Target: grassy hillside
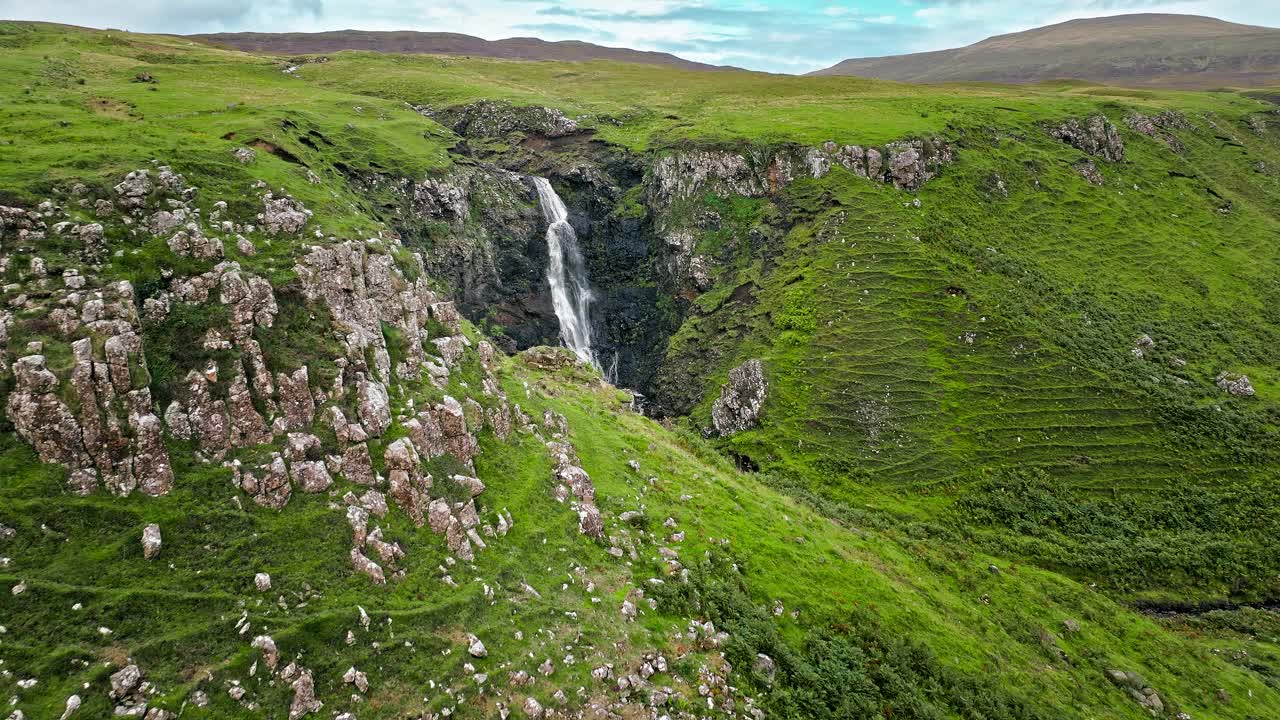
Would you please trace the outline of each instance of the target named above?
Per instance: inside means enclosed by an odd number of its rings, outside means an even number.
[[[1057,535],[1051,517],[1026,518],[1020,506],[983,516],[983,521],[1019,532],[1018,548],[1129,591],[1174,586],[1178,594],[1274,593],[1275,567],[1258,544],[1275,526],[1271,510],[1226,519],[1197,509],[1142,508],[1167,501],[1170,492],[1189,493],[1206,506],[1235,505],[1234,493],[1261,494],[1263,507],[1273,507],[1276,457],[1273,343],[1277,185],[1237,152],[1275,163],[1275,145],[1237,133],[1249,147],[1224,157],[1222,142],[1205,131],[1190,136],[1185,157],[1144,139],[1129,142],[1130,163],[1112,168],[1102,189],[1085,184],[1069,166],[1075,153],[1028,129],[1023,142],[974,137],[961,166],[918,193],[922,208],[904,207],[899,193],[835,178],[796,191],[795,204],[813,213],[771,249],[696,302],[698,309],[672,341],[676,386],[709,367],[722,373],[746,356],[766,358],[774,383],[762,428],[732,437],[733,451],[829,496],[858,501],[868,483],[902,488],[934,498],[920,504],[924,517],[936,515],[941,499],[1003,491],[1001,478],[1033,469],[1046,474],[1064,506],[1123,496],[1137,507],[1110,510],[1127,518],[1122,528],[1100,519]],[[1256,377],[1257,396],[1232,399],[1214,383],[1227,370]],[[1229,214],[1198,180],[1211,178],[1234,200]],[[1137,359],[1131,349],[1144,333],[1157,340],[1155,350]],[[1206,564],[1201,549],[1209,539],[1226,548]],[[694,418],[705,424],[714,393],[705,393]]]
[[[716,212],[719,228],[698,230],[695,249],[713,260],[714,282],[690,298],[661,300],[676,327],[664,354],[662,382],[691,402],[690,415],[656,422],[628,409],[632,398],[581,366],[549,369],[544,354],[499,356],[487,368],[476,325],[450,335],[433,314],[423,332],[470,342],[438,385],[422,373],[389,381],[390,424],[370,441],[375,472],[392,474],[382,450],[411,434],[407,419],[447,395],[469,400],[484,522],[508,510],[515,524],[467,561],[396,501],[378,525],[404,552],[384,586],[353,570],[345,494],[368,491],[343,473],[324,493],[296,492],[280,511],[260,506],[195,441],[164,434],[176,480],[165,496],[70,493],[66,468],[41,462],[6,418],[0,433],[0,583],[0,682],[27,718],[57,717],[75,692],[83,718],[112,713],[111,676],[132,662],[147,676],[149,706],[193,717],[287,717],[295,689],[251,641],[269,634],[281,659],[310,671],[323,712],[370,718],[519,716],[532,696],[545,717],[631,716],[969,718],[1149,718],[1153,692],[1165,717],[1264,718],[1280,715],[1280,655],[1272,611],[1242,608],[1163,620],[1136,611],[1133,600],[1275,599],[1276,467],[1276,300],[1280,130],[1266,101],[1232,93],[1128,92],[1083,85],[925,88],[853,79],[686,72],[601,62],[571,64],[346,53],[298,66],[173,38],[3,23],[0,39],[0,204],[34,211],[45,198],[82,224],[128,171],[168,164],[199,190],[191,204],[210,218],[221,200],[256,252],[244,253],[225,231],[226,259],[270,283],[279,307],[274,326],[250,329],[273,372],[308,366],[321,403],[313,431],[326,455],[343,443],[320,417],[333,407],[355,416],[350,397],[330,396],[348,333],[298,270],[308,253],[357,240],[408,282],[423,270],[414,258],[469,239],[499,204],[477,194],[462,230],[434,222],[424,234],[393,237],[399,178],[444,180],[498,158],[549,165],[560,181],[595,157],[577,146],[526,161],[521,137],[463,139],[405,104],[442,108],[484,98],[557,107],[652,175],[656,160],[690,148],[735,149],[946,137],[956,158],[917,193],[870,182],[839,168],[754,198],[705,193],[672,210],[646,204],[641,185],[620,190],[614,209],[659,224]],[[129,279],[140,308],[169,280],[209,272],[218,261],[181,256],[161,237],[107,216],[105,259],[90,261],[48,213],[50,232],[37,240],[0,225],[7,314],[2,400],[17,392],[12,364],[36,340],[59,380],[71,373],[73,352],[50,318],[67,270],[98,288]],[[215,351],[209,330],[228,336],[229,308],[214,296],[141,323],[147,371],[132,379],[163,404],[187,371],[242,366],[243,346]],[[701,437],[727,370],[748,357],[763,359],[770,388],[760,426],[724,440]],[[1041,124],[1098,113],[1120,125],[1128,160],[1098,164],[1106,184],[1090,185],[1074,170],[1082,153],[1048,136]],[[559,503],[548,445],[560,432],[591,479],[604,526],[599,540],[582,534],[571,501]],[[259,181],[313,211],[302,233],[268,234]],[[1181,111],[1180,153],[1123,125],[1127,112]],[[509,399],[533,420],[503,438],[489,420]],[[1234,399],[1213,384],[1220,371],[1247,372],[1258,394]],[[248,469],[284,447],[276,437],[228,451]],[[452,498],[459,465],[442,456],[420,464]],[[399,325],[382,321],[382,337],[395,364],[414,352]],[[164,532],[160,555],[146,560],[139,538],[151,522]],[[1156,343],[1142,360],[1131,351],[1143,332]],[[342,680],[352,666],[367,674],[367,690]],[[270,591],[254,588],[258,572],[271,573]]]

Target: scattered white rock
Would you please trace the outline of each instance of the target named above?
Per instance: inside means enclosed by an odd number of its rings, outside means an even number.
[[[274,670],[278,664],[279,658],[279,652],[272,637],[265,635],[255,636],[251,644],[252,648],[260,650],[263,656],[265,662],[270,669]]]
[[[114,698],[122,698],[134,690],[138,685],[141,680],[141,672],[138,666],[134,664],[130,664],[110,676],[110,682],[112,689],[111,693]]]
[[[147,525],[143,530],[142,539],[144,558],[150,560],[155,558],[161,550],[162,540],[160,529],[157,524],[152,523]]]
[[[359,671],[352,665],[343,676],[343,682],[355,685],[360,692],[364,693],[368,691],[369,685],[366,673]]]
[[[66,720],[80,707],[82,700],[78,694],[74,694],[67,698],[65,705],[65,709],[63,713],[60,717],[60,720]]]

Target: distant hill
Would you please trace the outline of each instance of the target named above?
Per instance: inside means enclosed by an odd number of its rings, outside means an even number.
[[[670,66],[691,70],[720,70],[729,68],[694,62],[666,53],[607,47],[579,41],[552,42],[530,37],[518,37],[491,41],[463,34],[439,32],[342,30],[316,33],[259,33],[253,32],[202,34],[188,36],[202,41],[246,51],[288,55],[325,53],[350,50],[411,54],[442,54],[529,60],[581,61],[602,60]]]
[[[993,37],[963,48],[895,56],[848,59],[812,75],[846,75],[911,82],[987,81],[1009,83],[1023,83],[1065,78],[1080,79],[1118,85],[1208,89],[1225,86],[1260,86],[1280,83],[1280,29],[1231,23],[1207,17],[1166,14],[1136,14],[1075,20],[1021,32]]]

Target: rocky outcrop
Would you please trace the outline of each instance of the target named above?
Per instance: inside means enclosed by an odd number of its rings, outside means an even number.
[[[171,404],[165,411],[165,423],[176,437],[195,440],[203,453],[220,460],[232,449],[265,443],[287,432],[308,427],[314,418],[314,402],[306,367],[272,377],[254,331],[272,327],[279,308],[270,282],[241,270],[238,263],[224,261],[206,273],[172,281],[168,289],[147,300],[148,317],[159,322],[177,305],[200,305],[214,302],[227,308],[229,321],[226,328],[211,328],[203,341],[207,350],[235,350],[240,358],[221,364],[212,361],[203,367],[189,369]]]
[[[434,406],[435,417],[440,428],[445,452],[459,461],[469,466],[479,450],[478,442],[468,429],[467,421],[461,403],[451,396],[445,396],[442,402]]]
[[[371,457],[366,443],[361,442],[351,445],[344,450],[341,460],[342,472],[348,481],[362,485],[371,486],[377,484],[377,479],[374,473]]]
[[[44,355],[30,355],[19,359],[12,367],[16,384],[7,401],[7,414],[19,435],[32,445],[41,461],[63,465],[71,470],[70,484],[73,491],[84,495],[97,487],[97,473],[92,460],[84,447],[81,427],[68,407],[56,393],[59,385],[57,377],[47,369]]]
[[[1071,118],[1056,124],[1047,125],[1046,130],[1051,136],[1084,152],[1112,162],[1123,162],[1125,149],[1123,141],[1116,127],[1103,115],[1094,115],[1087,118],[1082,122],[1078,119]]]
[[[351,684],[355,686],[361,693],[368,692],[369,684],[367,674],[358,670],[352,665],[344,674],[342,679],[344,683]]]
[[[1250,397],[1255,395],[1255,390],[1250,380],[1247,375],[1232,373],[1224,371],[1218,375],[1215,381],[1216,385],[1224,391],[1236,397]]]
[[[252,648],[260,651],[262,655],[264,663],[268,669],[273,671],[277,668],[279,660],[279,652],[276,644],[272,637],[265,635],[261,635],[254,637],[251,643]]]
[[[953,155],[950,146],[937,140],[912,140],[889,143],[884,149],[884,181],[899,189],[915,191],[937,175],[939,168],[953,161]],[[872,162],[868,158],[868,176],[874,179],[879,179],[872,171]],[[857,173],[857,164],[850,169]]]
[[[426,410],[407,420],[403,423],[418,454],[426,459],[437,457],[446,454],[443,431],[437,418],[437,412]]]
[[[357,376],[357,404],[358,416],[367,434],[372,437],[377,437],[382,435],[390,425],[391,421],[390,402],[386,387],[382,383],[365,379],[362,373]]]
[[[198,461],[222,461],[237,488],[260,507],[283,511],[295,491],[318,493],[332,489],[335,475],[369,489],[361,496],[343,497],[354,537],[349,557],[355,569],[379,584],[403,577],[404,549],[379,522],[395,503],[418,525],[431,524],[455,558],[468,561],[514,524],[505,510],[484,521],[476,500],[486,490],[471,462],[480,449],[476,434],[488,423],[501,437],[511,433],[512,411],[492,371],[498,355],[487,341],[478,348],[485,405],[461,394],[415,410],[413,395],[396,388],[404,379],[445,384],[451,371],[474,361],[459,308],[428,289],[422,258],[405,253],[394,238],[339,242],[330,237],[326,246],[304,247],[288,302],[313,304],[312,311],[331,320],[343,343],[321,372],[339,371],[324,388],[312,386],[316,364],[285,371],[269,364],[264,349],[281,308],[270,282],[229,261],[185,276],[166,270],[147,287],[144,305],[148,334],[205,322],[169,360],[203,354],[196,367],[164,366],[164,419],[152,406],[140,315],[128,282],[93,288],[94,277],[71,267],[51,275],[43,258],[34,257],[20,270],[23,281],[41,289],[36,302],[22,295],[23,312],[48,311],[49,326],[71,343],[74,364],[68,371],[53,370],[36,342],[14,364],[13,390],[7,394],[10,419],[43,459],[67,466],[74,490],[85,493],[103,485],[122,494],[138,487],[152,494],[167,491],[173,481],[162,433],[193,444]],[[182,177],[163,167],[132,173],[118,188],[112,208],[132,234],[169,241],[174,253],[205,257],[191,241],[209,237],[206,228],[283,235],[303,231],[308,213],[290,198],[265,195],[260,228],[221,219],[228,204],[217,202],[206,223]],[[33,243],[59,209],[48,203],[37,213],[7,208],[0,215],[6,239],[21,232]],[[422,461],[451,455],[453,472],[435,491]],[[378,448],[386,478],[376,470],[370,443],[397,424],[410,433]],[[77,225],[67,220],[56,232],[101,237],[107,233],[101,224]],[[158,528],[150,525],[142,538],[145,557],[156,558],[160,544]],[[0,310],[0,338],[8,348],[14,313]],[[335,430],[327,445],[312,430],[318,415]],[[261,593],[270,589],[269,576],[261,572],[254,581]],[[299,347],[302,357],[315,357],[311,347]]]
[[[353,566],[356,571],[368,576],[373,583],[381,585],[386,584],[386,577],[382,567],[377,563],[368,558],[359,547],[353,547],[350,554],[351,561]]]
[[[347,241],[333,246],[313,246],[295,269],[307,300],[324,304],[345,336],[346,366],[350,372],[366,372],[369,379],[385,383],[391,379],[391,361],[382,327],[384,322],[398,329],[406,357],[395,370],[396,378],[414,378],[430,361],[423,345],[428,341],[427,325],[431,306],[439,302],[439,298],[428,288],[419,256],[415,256],[419,277],[411,282],[396,268],[394,258],[388,254],[369,252],[365,244]],[[366,352],[372,357],[372,366],[366,360]]]
[[[1106,671],[1107,678],[1118,687],[1122,689],[1136,702],[1156,716],[1163,715],[1165,711],[1165,704],[1157,691],[1148,685],[1144,679],[1136,672],[1114,669],[1110,669]]]
[[[222,258],[224,254],[224,248],[221,240],[215,237],[207,237],[196,223],[189,223],[185,228],[176,232],[166,241],[170,250],[176,254],[203,260],[213,260]]]
[[[503,101],[480,100],[473,103],[436,110],[426,107],[415,108],[418,112],[439,122],[463,137],[488,138],[502,138],[513,132],[539,135],[550,138],[560,137],[578,132],[579,128],[575,121],[563,115],[558,109],[541,106],[516,106]]]
[[[117,196],[117,203],[121,208],[134,209],[141,207],[155,188],[149,176],[149,170],[141,169],[128,173],[120,183],[114,186],[114,190]]]
[[[469,468],[478,448],[478,442],[469,427],[463,403],[447,395],[441,403],[401,420],[409,435],[388,443],[384,450],[383,465],[386,472],[389,496],[417,526],[427,525],[443,538],[451,553],[459,559],[470,561],[487,545],[480,533],[481,521],[473,499],[485,490],[485,484],[473,475],[455,475],[449,480],[455,491],[440,494],[456,497],[456,490],[465,493],[465,500],[453,501],[432,494],[435,484],[432,477],[422,470],[421,461],[448,454]],[[403,571],[394,569],[405,553],[398,544],[384,541],[381,527],[370,526],[370,513],[381,517],[387,513],[387,504],[381,492],[370,490],[363,499],[350,494],[346,495],[347,519],[353,534],[351,560],[355,569],[380,584],[387,581],[389,571],[394,571],[393,577],[403,576]],[[342,469],[350,481],[379,486],[383,479],[374,475],[367,444],[361,440],[348,445],[341,460]],[[499,514],[498,529],[486,525],[483,532],[490,536],[505,534],[511,523],[510,517]],[[331,412],[336,426],[342,427],[341,411]],[[356,436],[348,434],[344,442],[352,442]]]
[[[816,148],[785,146],[779,149],[752,148],[741,152],[722,150],[696,150],[675,152],[662,157],[653,165],[650,175],[648,192],[651,205],[661,213],[676,203],[696,198],[705,192],[726,196],[760,197],[775,193],[800,177],[822,178],[837,164],[860,177],[893,185],[898,189],[915,190],[936,176],[940,168],[953,161],[953,153],[947,142],[937,139],[917,139],[894,142],[882,147],[866,147],[828,142]]]
[[[110,675],[109,679],[111,688],[109,696],[115,706],[113,715],[142,717],[147,711],[148,702],[146,695],[148,682],[144,680],[144,674],[137,665],[131,663]]]
[[[314,423],[316,407],[309,383],[309,372],[307,366],[302,366],[291,374],[280,373],[276,374],[276,387],[280,400],[280,404],[283,415],[285,429],[292,431],[303,430],[310,427]]]
[[[465,222],[470,217],[469,190],[469,175],[451,175],[445,177],[427,178],[411,186],[409,193],[412,211],[419,217],[445,221],[455,226]]]
[[[1143,333],[1136,338],[1130,352],[1138,359],[1145,359],[1149,353],[1154,351],[1156,344],[1154,340],[1147,334]]]
[[[1091,184],[1097,186],[1101,186],[1105,184],[1105,178],[1095,163],[1090,159],[1082,159],[1073,165],[1078,174]]]
[[[260,506],[276,510],[282,509],[288,502],[293,492],[286,463],[279,453],[274,453],[270,462],[258,467],[238,470],[240,487]]]
[[[521,353],[520,358],[525,364],[532,368],[548,372],[555,372],[578,365],[580,361],[572,351],[562,347],[537,346],[528,349]]]
[[[18,433],[35,448],[42,461],[61,464],[70,470],[69,485],[74,492],[86,494],[101,486],[124,496],[136,489],[155,496],[170,491],[174,478],[162,435],[162,424],[155,412],[146,382],[148,375],[131,284],[123,281],[95,290],[66,289],[53,297],[49,317],[70,341],[74,363],[65,386],[47,367],[44,355],[32,354],[19,359],[12,367],[16,384],[5,408]],[[94,337],[103,338],[100,351],[95,351]],[[76,411],[64,400],[64,396],[73,401]]]
[[[720,395],[712,407],[712,420],[716,432],[722,436],[728,436],[749,429],[757,424],[767,393],[767,387],[762,362],[752,358],[730,371],[728,381],[722,388]]]
[[[301,670],[291,684],[294,695],[289,711],[289,720],[297,720],[306,715],[317,712],[323,707],[323,703],[316,698],[313,678],[311,672],[307,670]]]
[[[262,224],[265,231],[270,235],[289,234],[295,234],[301,231],[311,217],[311,211],[307,210],[302,204],[289,196],[277,197],[268,191],[263,198],[263,212],[258,215],[258,219]]]
[[[293,478],[303,492],[318,493],[328,490],[333,484],[332,478],[324,462],[317,460],[303,460],[290,463],[290,470]]]
[[[424,524],[426,510],[431,498],[429,494],[432,484],[431,476],[420,471],[420,459],[412,441],[407,438],[400,438],[387,446],[384,455],[384,465],[388,474],[390,495],[419,528]]]
[[[1145,115],[1141,113],[1133,112],[1125,116],[1124,122],[1131,129],[1161,142],[1175,152],[1181,153],[1186,149],[1180,140],[1173,134],[1174,130],[1192,131],[1192,126],[1185,116],[1175,111],[1165,111],[1152,115]]]
[[[742,154],[728,151],[708,150],[696,150],[669,154],[659,159],[652,168],[649,191],[652,204],[660,208],[668,208],[675,202],[692,199],[705,190],[720,195],[735,195],[747,197],[760,197],[769,192],[769,169],[776,161],[758,150],[755,154]],[[777,178],[779,173],[775,169],[771,176]]]
[[[579,530],[583,534],[596,539],[603,538],[603,520],[595,500],[595,487],[588,473],[582,468],[573,445],[565,436],[568,430],[567,421],[563,416],[548,410],[543,421],[543,428],[553,433],[553,439],[545,443],[548,453],[554,462],[553,475],[556,484],[555,496],[558,501],[565,502],[571,495],[574,501],[572,506],[579,516]]]

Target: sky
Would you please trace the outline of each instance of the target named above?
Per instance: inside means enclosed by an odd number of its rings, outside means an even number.
[[[1206,15],[1241,23],[1280,27],[1280,0],[769,0],[411,0],[0,0],[0,18],[50,21],[102,28],[111,27],[140,32],[185,33],[233,31],[412,30],[460,32],[491,40],[526,35],[551,40],[581,40],[609,46],[668,52],[692,60],[773,72],[800,73],[828,66],[846,58],[898,54],[963,46],[990,36],[1078,18],[1139,12],[1162,12]]]

